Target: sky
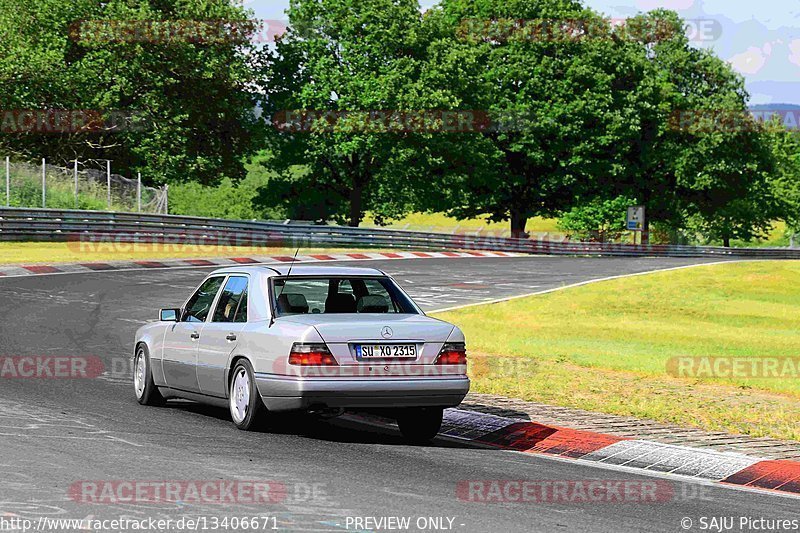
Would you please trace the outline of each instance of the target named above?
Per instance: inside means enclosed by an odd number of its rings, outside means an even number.
[[[800,105],[800,19],[800,0],[583,0],[586,5],[613,18],[626,18],[640,12],[662,7],[674,10],[689,22],[689,34],[695,44],[712,49],[717,55],[730,62],[736,70],[745,77],[751,97],[751,104],[767,104],[786,103]],[[244,0],[244,4],[255,11],[257,17],[269,21],[285,20],[284,12],[290,0]],[[436,0],[420,0],[424,9],[434,4]]]

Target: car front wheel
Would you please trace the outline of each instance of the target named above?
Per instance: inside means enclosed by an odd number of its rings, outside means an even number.
[[[229,403],[232,420],[239,429],[246,431],[256,429],[264,417],[266,409],[260,396],[255,382],[253,369],[247,360],[241,360],[235,365],[230,382]]]
[[[398,426],[403,436],[410,442],[417,444],[429,443],[438,433],[441,428],[443,417],[443,408],[415,408],[404,410],[398,414],[397,419]]]

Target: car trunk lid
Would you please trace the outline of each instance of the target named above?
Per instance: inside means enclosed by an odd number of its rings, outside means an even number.
[[[364,314],[312,314],[287,316],[281,319],[305,324],[315,327],[340,365],[391,365],[406,364],[429,365],[434,363],[439,352],[454,329],[453,325],[422,315]],[[413,358],[401,357],[376,360],[357,357],[356,345],[414,345],[417,355]]]

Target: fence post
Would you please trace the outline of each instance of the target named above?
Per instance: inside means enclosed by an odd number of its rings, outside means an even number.
[[[169,186],[168,184],[165,184],[164,189],[164,214],[169,214],[168,206],[169,202],[168,190]]]
[[[78,169],[78,159],[76,158],[74,162],[74,192],[75,208],[78,209],[79,207],[79,192]]]
[[[111,210],[111,161],[107,159],[107,204],[108,210]]]
[[[142,203],[141,188],[142,183],[141,180],[141,174],[139,171],[137,174],[137,212],[141,212],[141,201]]]
[[[6,207],[10,207],[10,156],[6,156]]]
[[[46,209],[46,160],[44,157],[42,160],[42,207]]]

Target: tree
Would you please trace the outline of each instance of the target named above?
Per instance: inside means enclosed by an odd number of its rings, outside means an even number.
[[[762,126],[748,119],[749,123],[733,131],[712,131],[699,134],[692,149],[685,152],[678,163],[677,170],[679,182],[686,191],[681,200],[686,206],[686,211],[694,224],[709,240],[722,240],[724,246],[729,247],[732,239],[750,240],[766,236],[775,220],[781,217],[784,209],[771,180],[777,171],[775,160]]]
[[[224,176],[237,180],[244,175],[243,156],[253,151],[261,135],[255,113],[260,55],[250,37],[258,28],[250,13],[226,0],[205,0],[194,2],[176,2],[164,0],[0,0],[0,108],[7,110],[88,110],[103,126],[45,134],[35,131],[3,136],[3,147],[26,155],[64,161],[74,159],[113,159],[116,172],[131,174],[138,170],[150,181],[218,183]],[[108,122],[114,112],[134,117],[133,122]]]
[[[559,220],[559,227],[584,241],[609,242],[620,238],[626,232],[627,208],[636,205],[637,201],[622,197],[608,200],[597,197],[568,211]]]
[[[777,119],[776,122],[767,125],[767,130],[769,134],[768,142],[773,151],[773,156],[775,160],[776,170],[771,179],[771,185],[774,197],[779,201],[780,214],[778,218],[786,222],[788,230],[792,233],[800,232],[800,133],[786,129]]]
[[[282,175],[283,184],[279,188],[291,202],[320,207],[314,219],[328,216],[357,227],[368,209],[379,218],[403,215],[410,207],[409,183],[422,178],[427,159],[433,156],[425,141],[429,129],[415,120],[420,110],[435,109],[441,98],[423,87],[421,77],[425,38],[421,31],[421,14],[417,0],[292,0],[288,13],[290,29],[278,42],[271,57],[267,112],[276,126],[271,141],[274,168]],[[274,195],[274,191],[264,191],[264,200]],[[291,172],[299,166],[307,172]]]
[[[480,166],[443,188],[442,202],[450,206],[447,212],[463,219],[487,213],[493,221],[509,220],[513,235],[524,236],[527,220],[535,216],[554,216],[573,207],[580,198],[597,189],[599,176],[609,180],[622,172],[615,156],[636,125],[626,100],[636,78],[629,73],[630,66],[619,59],[609,24],[574,0],[446,0],[430,15],[440,31],[429,68],[442,72],[439,77],[450,87],[457,87],[462,106],[487,112],[497,125],[483,132],[485,155],[498,164],[492,172]]]
[[[626,33],[617,42],[637,77],[630,95],[637,117],[637,133],[620,159],[625,171],[616,180],[608,196],[623,195],[637,198],[648,209],[643,242],[647,242],[650,222],[655,221],[677,230],[690,225],[706,234],[708,238],[720,238],[727,246],[732,238],[752,239],[769,227],[770,217],[775,215],[776,202],[766,181],[774,165],[764,138],[750,118],[744,81],[729,65],[709,51],[691,46],[685,33],[684,23],[675,12],[664,10],[656,10],[630,19],[627,26],[637,31],[619,30]]]

